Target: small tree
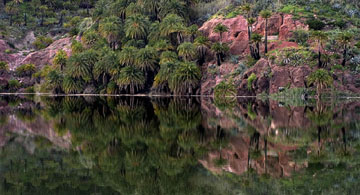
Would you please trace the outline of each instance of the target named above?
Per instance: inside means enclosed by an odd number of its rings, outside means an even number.
[[[59,66],[61,71],[63,71],[64,68],[66,64],[67,60],[67,57],[68,59],[66,52],[64,50],[61,50],[57,51],[57,52],[53,60],[54,65]]]
[[[217,65],[220,66],[221,64],[221,62],[223,62],[225,57],[225,53],[229,50],[229,46],[228,48],[227,44],[223,43],[214,43],[211,48],[211,50],[215,53],[217,62]]]
[[[268,40],[267,42],[268,38],[268,20],[271,16],[272,15],[271,11],[267,10],[264,10],[260,12],[260,16],[265,19],[265,55],[268,51],[268,42],[267,44]]]
[[[253,34],[252,34],[250,43],[252,43],[248,46],[250,47],[251,56],[255,59],[257,60],[261,58],[260,53],[260,45],[262,38],[263,37],[259,34],[255,33]],[[255,44],[255,48],[254,46]]]
[[[323,69],[319,69],[314,72],[311,73],[307,78],[308,84],[313,84],[316,86],[316,90],[319,98],[322,91],[322,90],[332,85],[333,79],[330,74],[329,74],[327,70]]]
[[[219,33],[220,39],[220,43],[222,43],[222,36],[224,32],[228,32],[228,27],[224,25],[219,23],[219,24],[216,25],[213,31],[216,33]]]
[[[341,45],[343,48],[343,55],[342,66],[345,66],[346,64],[347,58],[347,54],[348,46],[350,45],[354,38],[354,35],[352,33],[348,32],[343,32],[338,35],[337,40]]]
[[[318,45],[318,67],[320,68],[322,67],[321,54],[321,49],[323,48],[323,44],[328,40],[328,34],[324,32],[320,31],[312,31],[310,38],[316,41]]]

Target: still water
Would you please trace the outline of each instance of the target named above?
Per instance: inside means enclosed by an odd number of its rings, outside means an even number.
[[[0,96],[0,194],[167,194],[197,194],[360,194],[360,101],[313,101],[305,102],[296,107],[273,101],[250,99],[237,99],[222,103],[207,99],[128,97],[88,97]]]

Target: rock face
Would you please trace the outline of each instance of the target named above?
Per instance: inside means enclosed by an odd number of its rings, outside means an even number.
[[[48,64],[52,64],[52,60],[58,50],[62,49],[69,55],[71,55],[71,38],[64,38],[58,40],[54,42],[46,48],[41,50],[30,53],[26,55],[22,53],[12,53],[14,54],[9,53],[9,54],[4,51],[8,50],[12,50],[10,46],[7,44],[5,40],[0,40],[0,61],[4,61],[8,63],[11,71],[12,70],[13,70],[17,67],[23,64],[26,64],[31,63],[36,65],[36,67],[40,68],[45,65]]]
[[[36,66],[41,68],[43,66],[47,64],[52,64],[52,60],[56,54],[57,51],[61,49],[65,51],[68,55],[68,57],[71,53],[71,47],[70,49],[71,43],[71,38],[64,38],[58,40],[54,42],[46,48],[29,54],[22,60],[15,65],[16,66],[31,63],[36,65]]]
[[[243,16],[240,15],[234,18],[226,19],[218,18],[212,19],[204,23],[202,27],[199,30],[212,41],[220,41],[220,37],[218,33],[214,33],[213,30],[216,25],[220,23],[227,26],[229,28],[229,32],[223,33],[222,41],[230,44],[230,52],[234,55],[239,55],[245,52],[248,52],[248,24],[246,20]],[[298,29],[308,29],[308,26],[301,21],[295,21],[291,15],[285,14],[275,14],[270,18],[268,20],[268,35],[278,35],[278,39],[282,41],[287,41],[292,35],[292,31]],[[265,35],[265,19],[258,17],[256,22],[253,26],[253,32]]]
[[[254,96],[263,92],[272,94],[278,92],[279,88],[285,87],[296,88],[301,88],[306,87],[306,78],[310,73],[312,69],[308,66],[300,66],[296,67],[290,66],[282,66],[272,65],[265,59],[261,59],[251,68],[247,70],[244,74],[242,81],[238,88],[238,96]],[[248,88],[248,77],[253,73],[258,77],[253,81],[251,89]]]

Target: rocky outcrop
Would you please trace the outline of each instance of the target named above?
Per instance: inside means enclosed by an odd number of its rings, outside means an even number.
[[[238,87],[238,95],[241,96],[254,96],[257,94],[264,93],[262,92],[268,93],[269,85],[269,78],[271,71],[270,66],[268,61],[264,59],[261,59],[251,68],[245,72],[243,76],[240,84]],[[250,89],[248,86],[248,79],[252,74],[256,74],[256,79],[252,82],[251,87]]]
[[[246,20],[242,15],[236,16],[238,17],[227,19],[219,18],[215,18],[205,22],[199,30],[212,41],[219,41],[220,37],[218,33],[214,33],[213,30],[216,25],[220,23],[227,26],[229,28],[229,32],[223,33],[222,41],[226,42],[230,44],[230,52],[235,55],[239,55],[245,53],[243,52],[248,52],[248,24]],[[278,35],[278,39],[282,41],[288,40],[292,35],[292,31],[298,29],[308,29],[308,26],[304,24],[304,22],[293,19],[292,15],[284,14],[274,14],[268,21],[268,35]],[[265,19],[258,17],[256,22],[253,26],[253,32],[255,32],[264,35],[265,31]],[[276,44],[282,44],[281,42]]]
[[[5,40],[0,40],[0,61],[4,61],[8,63],[10,68],[10,70],[14,70],[17,67],[21,65],[31,63],[36,65],[36,67],[40,68],[47,64],[52,64],[52,60],[58,50],[62,49],[63,50],[69,55],[71,54],[71,38],[64,38],[53,42],[53,43],[46,48],[38,51],[32,52],[28,54],[24,53],[25,52],[12,53],[6,52],[9,51],[14,51],[6,42]]]
[[[56,54],[58,50],[62,49],[63,50],[69,55],[71,54],[71,47],[70,49],[71,43],[71,38],[64,38],[53,42],[53,43],[46,48],[29,54],[23,59],[15,64],[15,66],[25,64],[31,63],[36,65],[36,66],[40,68],[45,65],[50,64],[52,64],[52,60]]]

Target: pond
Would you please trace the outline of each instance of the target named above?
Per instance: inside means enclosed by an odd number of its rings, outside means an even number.
[[[306,101],[294,106],[281,102],[251,98],[240,98],[225,102],[219,102],[209,98],[127,97],[75,97],[19,96],[0,96],[0,194],[187,194],[310,194],[360,194],[360,101],[352,100]]]

